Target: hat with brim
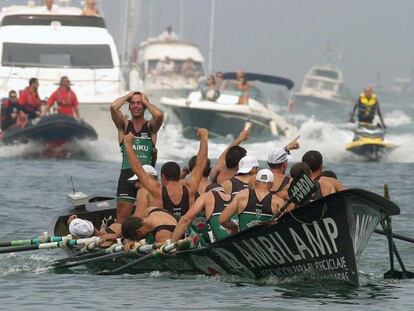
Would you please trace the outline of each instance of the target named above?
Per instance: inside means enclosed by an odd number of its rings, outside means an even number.
[[[244,156],[239,162],[237,174],[246,174],[250,172],[253,168],[255,168],[259,167],[259,163],[256,158],[255,158],[251,156]]]
[[[286,156],[288,156],[284,148],[276,148],[269,153],[268,158],[268,163],[271,164],[280,164],[286,161],[287,161],[288,157]]]
[[[265,183],[273,183],[274,179],[273,173],[268,169],[261,169],[256,175],[256,181],[262,182]]]
[[[142,166],[144,170],[149,176],[153,176],[157,177],[158,175],[157,170],[156,172],[155,168],[150,165],[144,165]],[[138,176],[135,174],[127,180],[129,181],[127,182],[134,183],[139,180]]]
[[[95,228],[91,222],[83,219],[77,218],[75,218],[70,222],[69,227],[69,231],[71,234],[76,236],[80,238],[86,238],[91,237],[94,233]]]

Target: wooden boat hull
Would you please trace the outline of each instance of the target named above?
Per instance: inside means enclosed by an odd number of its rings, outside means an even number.
[[[269,277],[285,278],[305,276],[311,279],[326,279],[341,280],[359,287],[358,261],[372,233],[380,221],[387,215],[399,214],[399,208],[391,202],[373,193],[359,189],[350,189],[321,199],[306,205],[285,216],[276,224],[261,224],[203,248],[180,251],[173,255],[161,255],[142,262],[127,271],[129,273],[143,273],[153,271],[169,271],[177,273],[214,275],[218,274],[233,275],[255,279],[261,279]],[[55,235],[67,234],[66,220],[70,214],[75,213],[80,217],[91,220],[98,227],[104,218],[114,217],[113,201],[97,201],[87,205],[83,211],[67,210],[65,214],[56,219],[51,233]],[[119,266],[131,260],[131,258],[126,257],[111,261],[104,262],[88,267],[95,271]],[[73,255],[77,251],[67,250]],[[102,204],[100,209],[96,204]]]

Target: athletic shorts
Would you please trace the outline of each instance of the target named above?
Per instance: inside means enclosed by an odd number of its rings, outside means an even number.
[[[134,175],[134,174],[131,169],[122,169],[119,176],[117,192],[117,200],[122,200],[126,201],[135,202],[136,198],[137,190],[134,183],[132,183],[128,182],[128,179]]]

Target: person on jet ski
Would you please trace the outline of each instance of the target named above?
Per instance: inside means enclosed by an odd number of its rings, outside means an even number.
[[[377,97],[373,92],[373,88],[371,86],[367,86],[359,97],[354,107],[350,117],[350,122],[355,123],[354,116],[356,111],[358,108],[358,124],[366,124],[373,125],[373,121],[377,112],[378,114],[382,128],[386,130],[386,126],[384,122]]]

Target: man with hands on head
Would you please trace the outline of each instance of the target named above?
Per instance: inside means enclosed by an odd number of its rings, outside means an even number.
[[[133,176],[131,166],[125,151],[124,136],[131,133],[131,145],[133,145],[133,154],[135,159],[140,159],[140,163],[155,166],[156,156],[156,150],[155,146],[157,138],[157,133],[163,122],[164,115],[162,111],[150,102],[144,93],[135,91],[131,91],[130,93],[115,100],[110,106],[111,116],[118,132],[118,139],[120,146],[122,157],[122,167],[118,182],[117,195],[117,222],[122,223],[132,213],[137,191],[133,184],[128,183],[128,179]],[[128,102],[128,107],[131,114],[131,119],[129,120],[122,114],[121,107]],[[144,114],[147,109],[152,117],[150,120],[145,119]]]

